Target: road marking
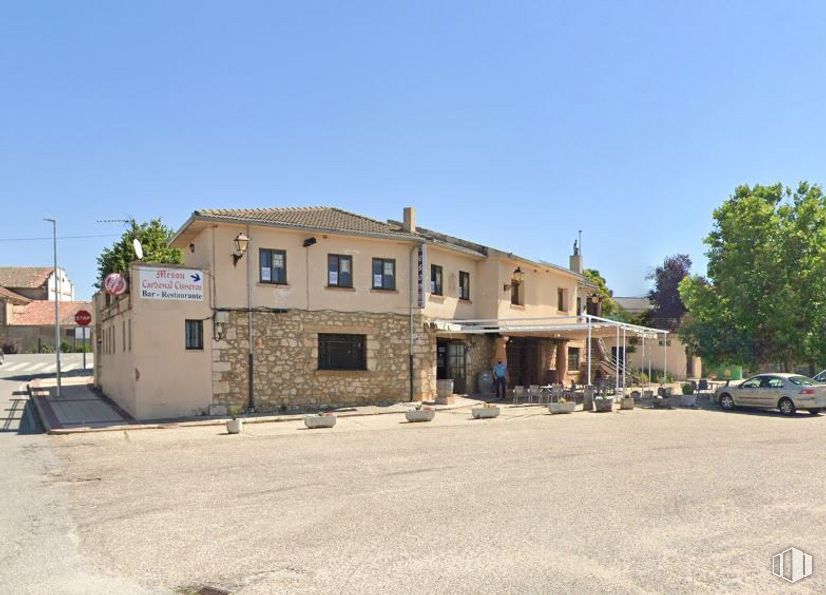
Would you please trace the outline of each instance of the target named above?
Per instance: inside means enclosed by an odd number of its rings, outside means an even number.
[[[21,368],[25,368],[29,364],[26,362],[19,362],[1,366],[0,370],[5,371],[13,371],[17,370]]]
[[[45,367],[49,365],[48,363],[38,363],[32,365],[25,370],[28,372],[33,372]]]
[[[40,371],[43,373],[55,373],[57,368],[56,364],[52,364]]]

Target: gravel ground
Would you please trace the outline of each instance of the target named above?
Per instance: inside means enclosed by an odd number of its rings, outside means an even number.
[[[494,420],[471,420],[467,410],[440,412],[430,424],[407,424],[397,415],[342,419],[334,430],[305,430],[296,422],[247,425],[240,436],[228,436],[218,427],[136,431],[49,437],[49,443],[63,467],[53,479],[67,485],[82,556],[100,571],[153,588],[182,589],[213,585],[238,593],[303,592],[670,592],[756,592],[784,590],[811,592],[826,590],[826,545],[824,489],[826,485],[826,416],[729,413],[706,410],[642,410],[550,416],[541,407],[514,407]],[[813,555],[815,574],[791,588],[771,574],[771,555],[793,545]]]

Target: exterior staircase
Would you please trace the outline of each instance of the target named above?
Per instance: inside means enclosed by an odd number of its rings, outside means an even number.
[[[622,360],[618,358],[606,346],[603,338],[591,338],[591,370],[592,382],[600,369],[603,383],[610,386],[614,384],[617,376],[621,376],[625,370]],[[587,352],[584,357],[580,372],[583,379],[587,377]]]

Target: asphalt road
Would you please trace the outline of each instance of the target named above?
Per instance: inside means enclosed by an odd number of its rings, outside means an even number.
[[[106,568],[98,567],[80,554],[78,533],[70,512],[67,484],[53,478],[62,476],[62,464],[55,456],[27,404],[25,386],[33,374],[48,375],[45,371],[50,364],[47,356],[39,355],[8,356],[0,369],[0,491],[2,498],[0,508],[0,593],[31,594],[55,593],[145,593],[154,591],[136,583],[132,578],[107,575]],[[64,362],[72,363],[80,356],[66,354]]]
[[[183,590],[216,585],[236,593],[309,592],[381,593],[396,592],[603,592],[624,593],[776,592],[790,588],[771,573],[771,555],[794,545],[814,556],[815,574],[792,588],[796,592],[826,591],[826,531],[826,461],[826,416],[652,410],[550,416],[537,406],[507,410],[496,420],[470,420],[467,411],[440,412],[432,424],[406,424],[396,415],[342,419],[334,430],[305,430],[297,423],[246,424],[244,434],[229,437],[217,426],[49,437],[48,442],[60,464],[49,468],[43,488],[65,490],[80,557],[86,564],[148,587]]]

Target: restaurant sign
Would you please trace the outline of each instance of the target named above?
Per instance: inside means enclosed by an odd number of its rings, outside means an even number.
[[[425,304],[424,303],[425,294],[424,285],[425,258],[426,258],[424,245],[420,244],[418,247],[416,261],[417,259],[417,300],[418,308],[423,308]]]
[[[199,270],[174,268],[153,268],[139,268],[139,277],[140,297],[146,299],[196,301],[202,301],[204,297],[203,273]]]

